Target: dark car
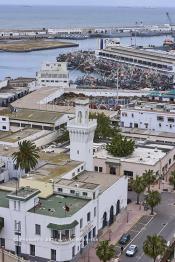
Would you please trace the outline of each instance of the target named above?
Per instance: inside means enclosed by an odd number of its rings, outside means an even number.
[[[129,242],[130,238],[130,235],[128,234],[123,234],[120,239],[119,242],[120,245],[125,245]]]

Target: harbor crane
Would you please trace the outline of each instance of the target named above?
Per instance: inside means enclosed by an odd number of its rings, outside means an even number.
[[[171,27],[171,34],[175,42],[175,33],[173,29],[174,23],[173,25],[171,17],[169,13],[170,12],[166,12],[166,15],[168,19],[170,27]]]

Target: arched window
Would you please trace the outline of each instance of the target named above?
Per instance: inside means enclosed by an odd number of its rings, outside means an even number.
[[[82,123],[82,112],[80,110],[78,113],[78,122],[81,123]]]

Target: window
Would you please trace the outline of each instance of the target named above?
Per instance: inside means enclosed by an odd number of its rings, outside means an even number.
[[[58,188],[57,190],[58,192],[62,192],[64,190],[62,188]]]
[[[2,126],[2,129],[5,130],[6,130],[6,126]]]
[[[35,256],[35,245],[32,245],[31,243],[30,248],[30,254],[31,256]]]
[[[170,117],[168,118],[168,122],[174,122],[174,118]]]
[[[14,210],[16,210],[20,211],[20,201],[14,201]]]
[[[83,170],[83,168],[85,167],[81,166],[81,170]]]
[[[80,221],[80,228],[84,227],[83,226],[83,218],[81,218]]]
[[[37,224],[35,224],[35,234],[37,235],[41,235],[41,225]]]
[[[171,163],[171,159],[169,159],[169,166]]]
[[[79,155],[79,150],[77,150],[77,154]]]
[[[95,168],[94,168],[97,173],[98,171],[98,167],[96,165]]]
[[[56,250],[52,249],[51,250],[51,260],[56,261]]]
[[[5,247],[5,238],[0,238],[0,247]]]
[[[72,257],[75,257],[75,246],[73,246],[72,249]]]
[[[134,128],[138,128],[138,123],[134,123]]]
[[[75,194],[75,190],[70,190],[71,195],[72,194]]]
[[[6,118],[2,118],[2,121],[6,121]]]
[[[78,167],[78,172],[79,174],[80,170]]]
[[[103,170],[103,168],[101,167],[99,167],[99,172],[102,172]]]
[[[157,116],[157,121],[164,121],[164,117],[162,116]]]
[[[17,235],[21,235],[21,221],[19,221],[15,220],[14,222],[14,226],[15,234]]]
[[[88,195],[87,192],[83,192],[83,196],[87,196]]]
[[[94,227],[93,230],[93,239],[96,235],[96,227]]]
[[[16,210],[16,201],[14,201],[14,210]]]
[[[91,218],[91,215],[89,211],[87,214],[87,222],[89,222]]]
[[[94,207],[94,217],[96,217],[96,207]]]
[[[134,117],[134,114],[132,112],[131,116]]]
[[[124,170],[124,175],[129,177],[133,177],[133,172],[132,171],[128,171]]]

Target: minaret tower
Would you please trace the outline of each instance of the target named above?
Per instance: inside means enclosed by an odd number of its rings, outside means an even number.
[[[85,162],[85,169],[88,171],[92,171],[94,170],[93,163],[93,143],[94,133],[97,125],[97,121],[95,120],[90,120],[89,117],[89,99],[80,99],[76,101],[75,109],[76,113],[75,119],[74,119],[69,122],[68,123],[67,127],[69,132],[70,140],[70,157],[72,160]]]

